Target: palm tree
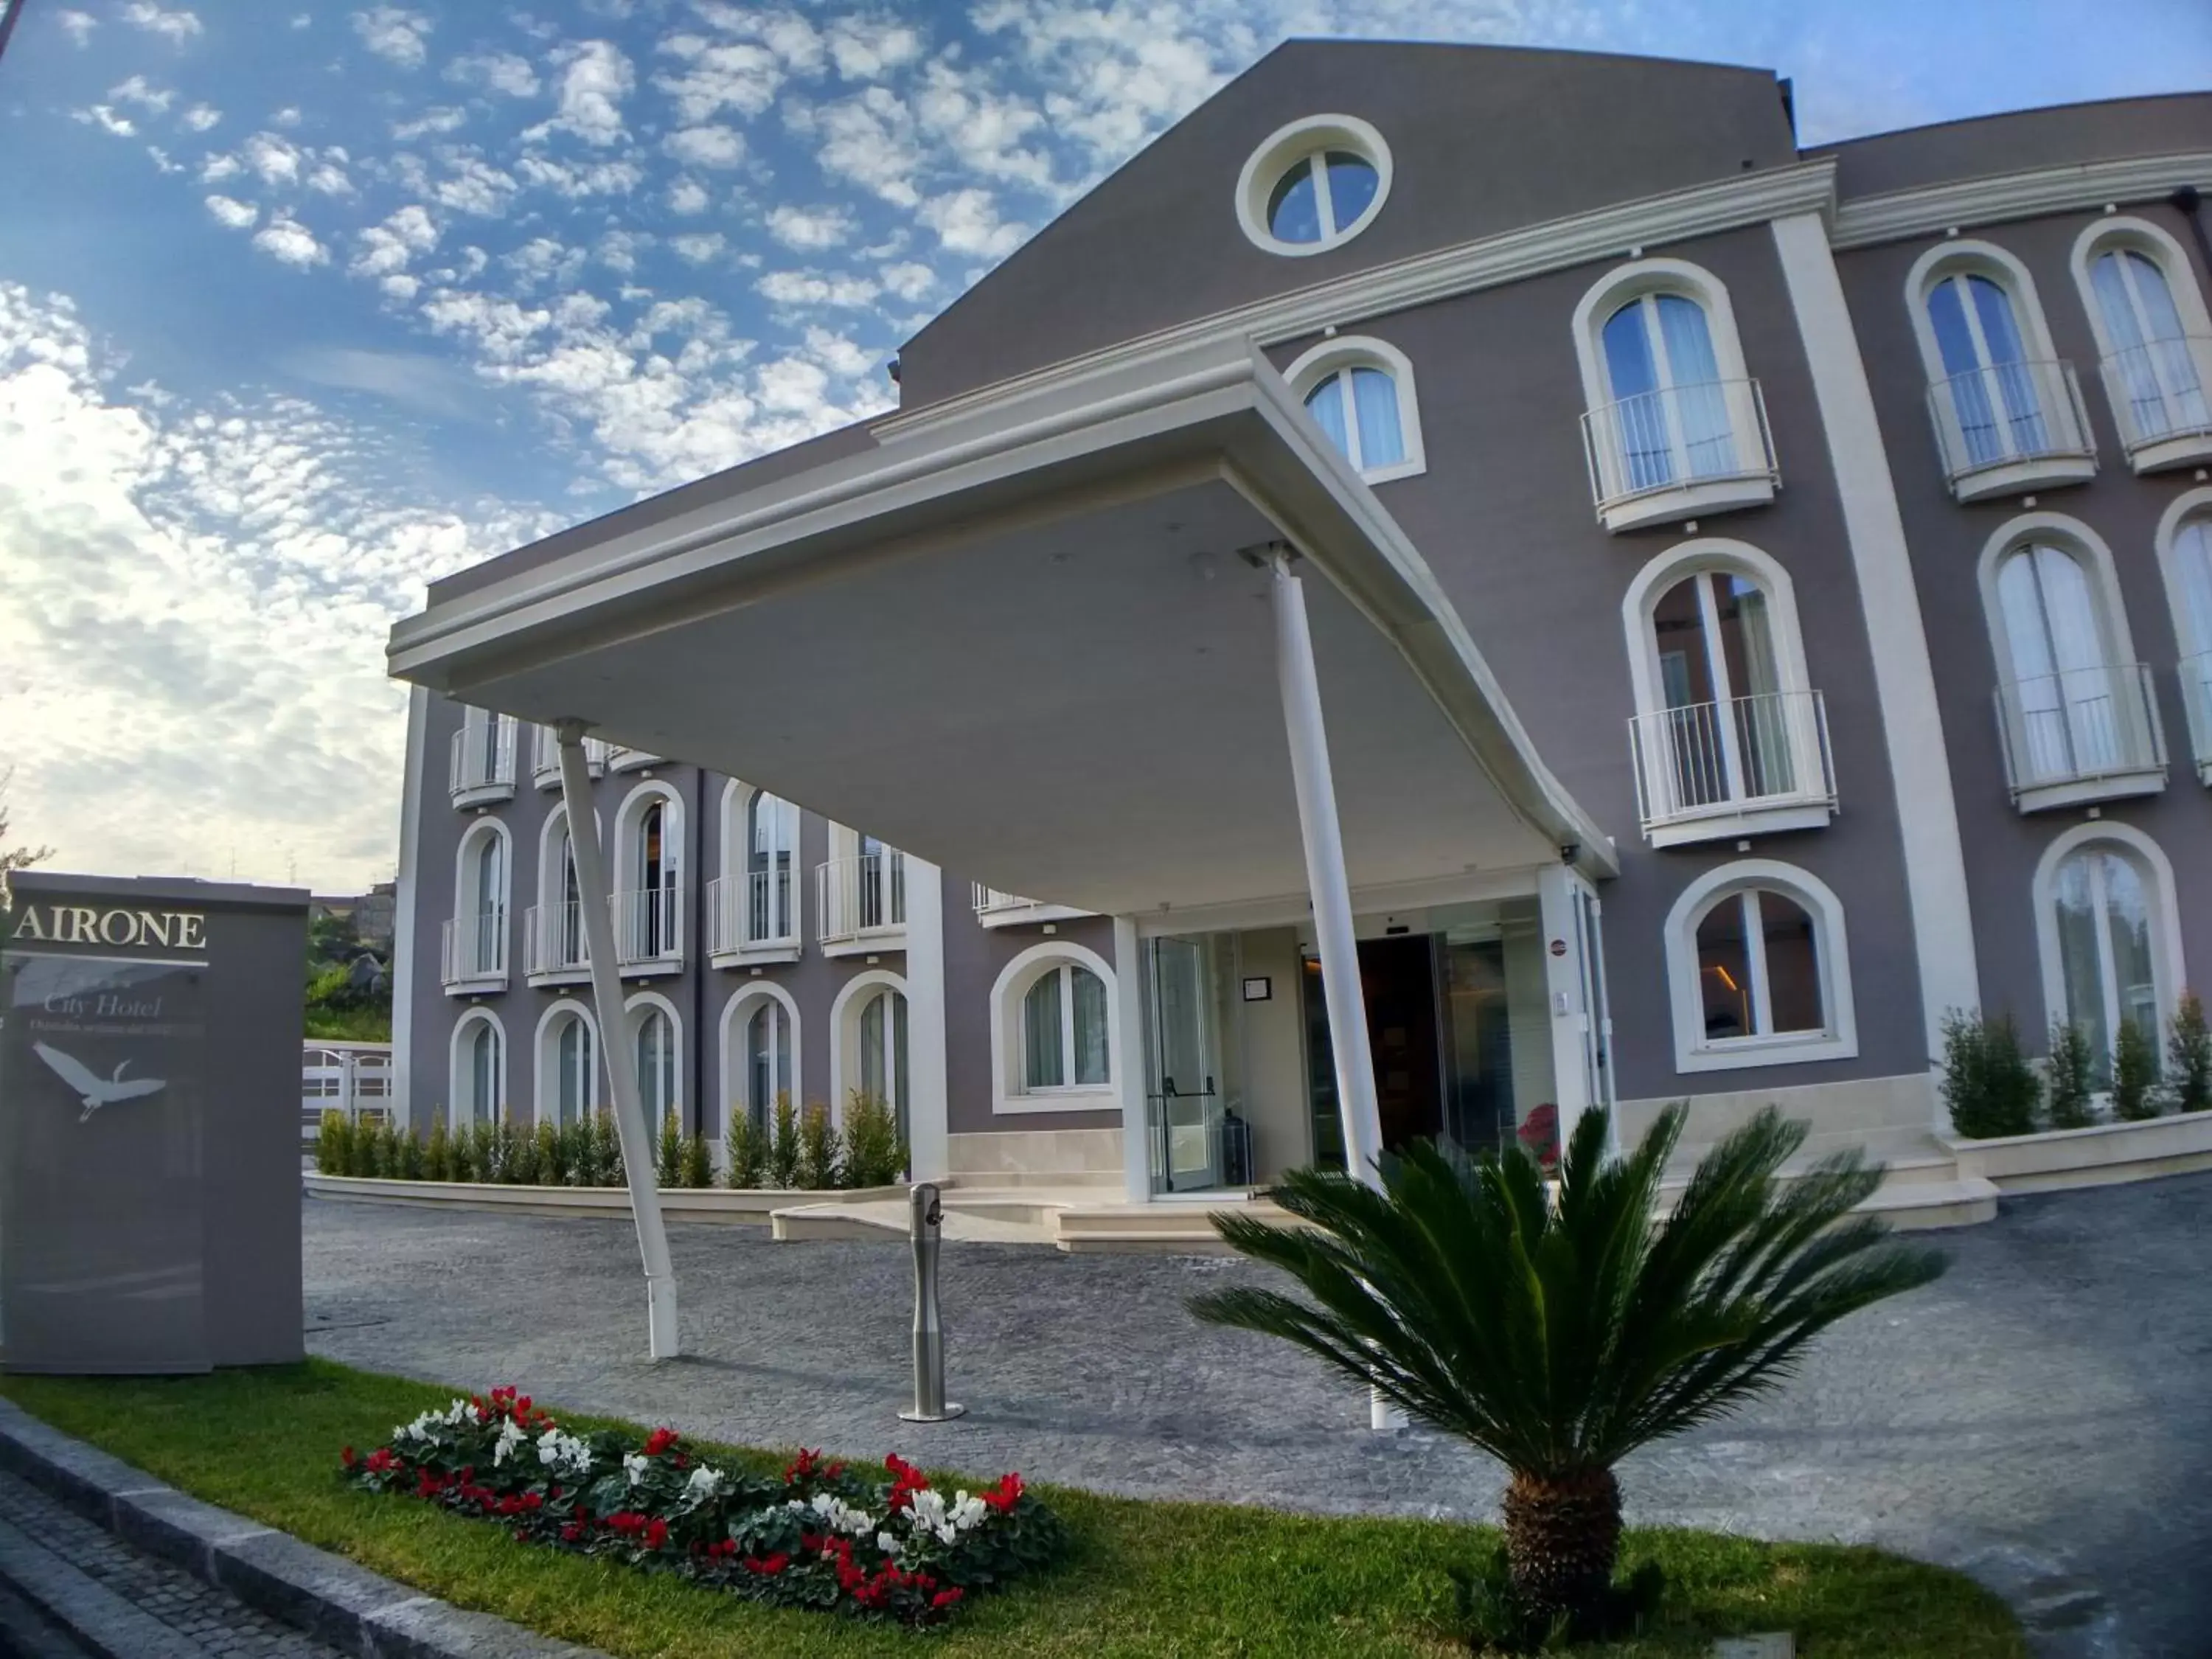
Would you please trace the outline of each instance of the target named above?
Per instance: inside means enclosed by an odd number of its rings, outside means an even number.
[[[1310,1301],[1259,1288],[1234,1288],[1192,1299],[1200,1318],[1285,1338],[1417,1418],[1464,1439],[1505,1465],[1511,1477],[1502,1503],[1512,1601],[1541,1626],[1565,1617],[1580,1629],[1604,1616],[1617,1557],[1622,1516],[1613,1467],[1633,1449],[1726,1414],[1790,1375],[1814,1334],[1857,1309],[1936,1279],[1945,1263],[1936,1252],[1893,1243],[1883,1221],[1847,1213],[1876,1189],[1882,1172],[1853,1151],[1828,1158],[1796,1179],[1778,1182],[1777,1170],[1802,1144],[1807,1130],[1769,1108],[1708,1153],[1665,1219],[1656,1218],[1662,1176],[1681,1133],[1685,1109],[1670,1105],[1630,1158],[1609,1158],[1606,1115],[1587,1112],[1576,1125],[1554,1196],[1534,1160],[1518,1146],[1475,1159],[1419,1142],[1384,1170],[1381,1191],[1335,1171],[1293,1170],[1271,1195],[1305,1227],[1284,1229],[1246,1215],[1217,1218],[1218,1233],[1240,1253],[1284,1269],[1304,1287]]]

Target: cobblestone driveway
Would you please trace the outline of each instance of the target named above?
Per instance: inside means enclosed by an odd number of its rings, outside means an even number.
[[[948,1243],[944,1276],[951,1390],[972,1414],[927,1429],[902,1425],[911,1289],[907,1253],[894,1243],[777,1243],[748,1228],[674,1228],[685,1359],[658,1369],[643,1361],[644,1291],[629,1224],[468,1215],[315,1200],[307,1206],[307,1272],[313,1351],[345,1362],[472,1387],[513,1380],[545,1398],[737,1441],[821,1445],[866,1456],[896,1448],[934,1462],[1131,1493],[1215,1498],[1316,1510],[1486,1516],[1500,1484],[1494,1468],[1439,1437],[1368,1433],[1364,1404],[1285,1346],[1196,1324],[1181,1305],[1189,1291],[1258,1270],[1230,1260],[1062,1255],[1035,1247]],[[1739,1419],[1632,1460],[1623,1472],[1632,1520],[1881,1544],[1972,1571],[2023,1609],[2043,1655],[2084,1659],[2208,1659],[2212,1647],[2212,1176],[2008,1201],[1996,1224],[1941,1237],[1954,1267],[1939,1285],[1850,1321],[1827,1339],[1801,1379]]]

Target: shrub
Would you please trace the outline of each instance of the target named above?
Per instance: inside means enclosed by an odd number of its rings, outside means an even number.
[[[318,1172],[327,1175],[343,1176],[352,1173],[351,1125],[342,1111],[325,1109],[319,1119],[315,1148]]]
[[[896,1182],[905,1170],[906,1151],[899,1138],[896,1115],[885,1103],[857,1089],[849,1094],[842,1138],[843,1171],[847,1183],[854,1188],[872,1188]]]
[[[503,1177],[513,1184],[536,1185],[541,1182],[539,1141],[535,1127],[518,1125],[503,1126],[510,1131],[504,1150],[507,1161]]]
[[[801,1157],[796,1112],[787,1092],[779,1092],[775,1102],[772,1139],[768,1153],[767,1168],[769,1187],[788,1189],[795,1186]]]
[[[726,1135],[726,1185],[734,1189],[753,1189],[762,1186],[768,1160],[767,1136],[740,1103],[730,1103],[728,1128]]]
[[[813,1191],[836,1186],[839,1174],[838,1137],[827,1105],[817,1101],[805,1106],[799,1130],[799,1154],[795,1175],[798,1187]]]
[[[532,1137],[534,1169],[533,1180],[536,1184],[557,1185],[562,1182],[561,1145],[559,1131],[551,1122],[541,1121],[535,1126]]]
[[[1942,1094],[1957,1134],[1975,1139],[2026,1134],[2035,1131],[2040,1087],[2033,1070],[2022,1052],[2018,1034],[2009,1016],[1986,1016],[1953,1011],[1945,1019]]]
[[[2159,1064],[2155,1042],[2137,1021],[2123,1017],[2117,1032],[2113,1062],[2112,1101],[2115,1115],[2124,1121],[2144,1121],[2160,1115],[2157,1088]]]
[[[2184,991],[2170,1028],[2166,1054],[2175,1109],[2186,1113],[2212,1109],[2212,1036],[2202,1001],[2193,991]]]
[[[503,1177],[501,1167],[501,1141],[498,1127],[490,1122],[479,1121],[472,1124],[471,1130],[471,1161],[477,1181],[489,1183],[499,1182]]]
[[[696,1189],[711,1188],[714,1183],[713,1159],[708,1144],[702,1133],[693,1133],[684,1141],[680,1185],[687,1188]]]
[[[2094,1057],[2087,1035],[2080,1026],[2062,1018],[2052,1023],[2046,1072],[2049,1123],[2055,1129],[2087,1127],[2093,1121],[2092,1099],[2094,1085]]]
[[[592,1115],[589,1121],[588,1177],[580,1184],[594,1187],[619,1187],[626,1184],[626,1175],[619,1134],[611,1111],[603,1109]]]
[[[672,1110],[665,1113],[660,1121],[656,1143],[656,1184],[662,1188],[674,1188],[682,1185],[683,1152],[681,1127],[676,1113]]]
[[[424,1178],[424,1150],[422,1141],[410,1127],[399,1133],[399,1159],[396,1173],[400,1178],[419,1181]]]
[[[389,1125],[373,1121],[366,1126],[356,1124],[354,1131],[356,1151],[356,1166],[361,1173],[373,1178],[389,1178],[392,1171],[393,1152]]]
[[[423,1162],[424,1178],[433,1181],[449,1181],[455,1178],[452,1145],[446,1122],[441,1115],[434,1120],[425,1148]]]

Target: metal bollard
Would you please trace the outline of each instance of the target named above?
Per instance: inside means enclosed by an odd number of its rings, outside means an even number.
[[[964,1406],[945,1400],[944,1335],[938,1300],[938,1274],[943,1217],[939,1189],[934,1183],[916,1183],[910,1190],[910,1227],[915,1272],[915,1307],[913,1327],[914,1401],[912,1408],[897,1413],[903,1421],[940,1422],[964,1414]]]

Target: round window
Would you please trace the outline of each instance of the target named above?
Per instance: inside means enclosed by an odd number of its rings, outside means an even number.
[[[1237,204],[1240,222],[1249,238],[1268,252],[1293,256],[1324,252],[1360,232],[1379,210],[1389,187],[1390,165],[1387,148],[1371,125],[1348,116],[1309,118],[1279,130],[1247,161],[1240,182]]]

